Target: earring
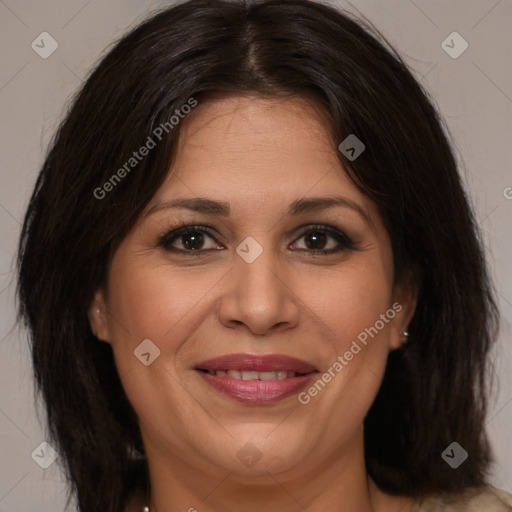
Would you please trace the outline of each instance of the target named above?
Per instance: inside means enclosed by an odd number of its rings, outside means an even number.
[[[403,337],[403,341],[402,346],[407,344],[409,339],[409,334],[407,330],[406,330],[401,333]]]

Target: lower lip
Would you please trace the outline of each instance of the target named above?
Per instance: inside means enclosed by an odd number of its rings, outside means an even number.
[[[231,398],[241,402],[255,404],[266,404],[276,402],[286,398],[300,391],[317,372],[314,372],[306,375],[278,380],[250,380],[246,381],[237,379],[227,376],[218,376],[196,370],[206,382],[218,391]]]

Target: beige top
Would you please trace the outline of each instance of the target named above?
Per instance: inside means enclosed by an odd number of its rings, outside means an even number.
[[[421,500],[414,505],[410,512],[512,512],[512,495],[505,491],[489,486],[482,488],[472,488],[468,489],[461,494],[455,497],[442,497],[438,495]],[[143,508],[143,501],[135,501],[127,508],[127,512],[140,512]]]
[[[491,486],[481,488],[471,488],[456,496],[453,495],[444,497],[440,495],[432,496],[416,503],[411,510],[411,512],[508,512],[512,511],[512,495],[505,491]]]

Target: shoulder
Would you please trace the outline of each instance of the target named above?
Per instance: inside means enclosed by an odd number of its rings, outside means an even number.
[[[462,492],[457,494],[431,496],[419,501],[410,512],[512,512],[512,495],[505,491],[491,486],[486,486],[477,488],[469,488]]]

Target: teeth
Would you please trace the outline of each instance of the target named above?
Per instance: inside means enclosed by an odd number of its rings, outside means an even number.
[[[297,376],[296,372],[292,371],[269,371],[259,372],[255,371],[223,370],[208,370],[209,374],[217,376],[228,376],[235,379],[248,381],[249,380],[281,380]]]
[[[243,371],[242,370],[241,375],[242,380],[254,380],[258,379],[258,372],[256,371]]]

